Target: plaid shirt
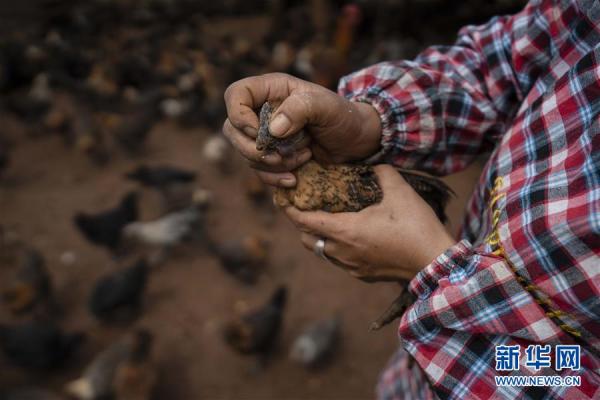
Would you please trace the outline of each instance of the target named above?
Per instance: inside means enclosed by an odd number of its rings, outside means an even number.
[[[600,398],[600,2],[596,0],[560,1],[534,0],[519,14],[495,18],[483,26],[462,28],[455,46],[428,48],[413,61],[384,62],[349,75],[341,80],[339,92],[350,100],[371,103],[380,113],[383,129],[381,158],[404,168],[424,170],[440,176],[462,170],[480,154],[492,152],[469,204],[460,242],[443,253],[412,280],[410,288],[418,299],[400,321],[399,334],[404,347],[413,356],[437,397],[455,399],[515,399]],[[524,365],[526,347],[531,344],[551,344],[553,362],[555,344],[577,344],[581,346],[581,370],[546,368],[537,371]],[[381,398],[426,398],[434,393],[406,382],[410,364],[397,357],[383,375],[378,391]],[[581,376],[580,387],[497,387],[495,375],[528,375]],[[499,345],[521,345],[521,370],[503,373],[495,370],[495,348]]]

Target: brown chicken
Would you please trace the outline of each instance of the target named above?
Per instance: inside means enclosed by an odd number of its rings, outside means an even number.
[[[280,207],[291,205],[301,210],[308,211],[321,210],[334,213],[339,212],[356,212],[370,205],[380,202],[383,197],[382,191],[377,183],[377,179],[372,167],[364,165],[359,166],[347,165],[335,165],[324,167],[314,161],[310,161],[294,171],[297,178],[297,186],[291,189],[279,188],[275,191],[275,203]]]

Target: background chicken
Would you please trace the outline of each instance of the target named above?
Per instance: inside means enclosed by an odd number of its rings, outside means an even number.
[[[153,337],[149,332],[142,330],[136,333],[134,339],[132,349],[125,361],[119,365],[117,369],[114,383],[115,391],[115,398],[118,400],[148,400],[152,398],[152,394],[158,377],[159,372],[154,362],[152,355],[152,351]]]
[[[333,354],[339,343],[340,327],[341,321],[338,315],[322,320],[313,322],[297,337],[292,345],[290,352],[290,359],[303,365],[310,368],[319,366],[328,361]]]
[[[80,333],[64,333],[51,322],[33,321],[15,325],[0,324],[0,344],[7,358],[15,365],[26,368],[41,369],[48,369],[58,367],[64,364],[81,343],[84,335]]]
[[[124,197],[116,208],[111,209],[94,214],[79,213],[75,215],[74,220],[75,224],[87,240],[94,244],[108,248],[114,254],[118,253],[121,236],[121,232],[124,226],[138,219],[137,202],[137,193],[131,192]]]
[[[207,161],[216,166],[217,170],[223,174],[227,174],[231,172],[231,167],[230,160],[233,153],[230,145],[225,138],[220,135],[213,135],[208,139],[207,139],[202,150],[202,155]]]
[[[14,313],[19,313],[30,310],[37,305],[45,306],[46,311],[50,311],[54,303],[52,295],[52,286],[50,277],[46,269],[44,259],[40,252],[32,248],[25,248],[22,252],[20,265],[18,266],[13,279],[2,291],[2,298],[9,308]]]
[[[88,301],[89,310],[95,316],[100,319],[105,321],[129,319],[135,316],[141,305],[142,296],[145,289],[149,273],[149,267],[144,259],[138,261],[133,265],[108,275],[100,278],[94,287]]]
[[[29,133],[35,136],[39,136],[41,125],[46,114],[49,110],[52,103],[53,95],[49,85],[48,75],[44,73],[39,73],[31,80],[31,85],[28,90],[16,92],[5,98],[5,104],[6,108],[20,118],[27,122],[29,129]]]
[[[241,238],[231,239],[218,243],[212,245],[211,247],[214,253],[219,259],[223,269],[244,283],[249,284],[255,283],[265,266],[268,256],[268,246],[266,241],[258,235],[246,235]]]
[[[264,364],[273,350],[280,334],[284,310],[287,298],[287,289],[284,287],[280,287],[273,294],[267,304],[260,308],[249,312],[241,316],[237,319],[227,324],[224,329],[224,338],[227,344],[233,349],[241,354],[256,355],[259,357],[259,361]]]
[[[313,40],[306,44],[298,53],[296,61],[296,69],[312,81],[328,88],[335,89],[338,79],[349,71],[349,53],[354,42],[354,37],[361,20],[361,9],[354,4],[346,5],[337,19],[334,32],[330,37],[325,30],[329,20],[328,9],[322,6],[325,2],[314,1],[312,15],[316,25],[322,26],[321,30],[317,28],[321,33],[316,35]]]
[[[73,141],[75,149],[86,156],[96,165],[101,166],[106,164],[109,159],[109,155],[105,139],[102,135],[100,127],[96,122],[92,112],[87,106],[77,105],[73,113],[71,130],[68,134],[67,141]]]
[[[149,167],[150,166],[141,165],[134,170],[126,174],[126,177],[131,180],[139,182],[141,185],[161,191],[165,191],[174,185],[192,183],[196,178],[196,173],[192,171],[186,170],[165,165]]]
[[[180,211],[173,212],[157,219],[152,221],[143,222],[139,221],[130,223],[124,227],[123,234],[126,238],[134,240],[147,245],[154,246],[171,247],[182,242],[185,239],[190,237],[194,228],[198,228],[198,224],[201,217],[200,211],[194,207],[191,207]]]
[[[108,398],[115,395],[116,400],[133,400],[144,399],[148,397],[138,397],[139,393],[148,395],[155,379],[155,372],[149,362],[152,340],[151,334],[143,329],[123,337],[98,354],[84,370],[81,377],[67,384],[64,390],[70,395],[81,400],[92,400]]]
[[[151,104],[143,105],[139,106],[138,109],[129,114],[117,115],[112,133],[117,142],[120,146],[127,154],[132,155],[139,154],[159,115],[158,109],[157,100],[152,100]]]

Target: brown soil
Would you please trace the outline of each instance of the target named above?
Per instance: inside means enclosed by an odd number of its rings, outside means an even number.
[[[372,399],[378,375],[397,346],[396,323],[374,334],[368,331],[369,324],[395,297],[397,289],[394,284],[366,284],[351,278],[339,269],[319,260],[301,247],[297,233],[282,215],[276,214],[268,224],[268,211],[256,209],[239,189],[248,169],[240,159],[233,159],[235,174],[223,177],[200,157],[202,146],[209,133],[201,130],[183,131],[167,121],[155,126],[143,155],[134,160],[116,154],[106,167],[96,168],[82,155],[66,147],[57,136],[45,136],[33,139],[15,133],[19,130],[5,117],[0,117],[16,143],[11,165],[0,181],[0,224],[13,230],[44,254],[52,274],[59,302],[64,306],[64,315],[59,324],[68,330],[85,330],[89,335],[87,342],[65,369],[42,374],[14,369],[0,354],[0,387],[28,384],[60,389],[65,382],[75,377],[94,354],[126,330],[122,327],[107,327],[96,322],[86,310],[87,295],[97,277],[117,267],[106,252],[87,243],[72,225],[71,218],[77,210],[99,210],[116,203],[122,194],[134,186],[121,177],[139,163],[168,163],[199,172],[198,185],[214,191],[216,201],[210,212],[209,230],[217,237],[238,236],[245,232],[260,232],[270,240],[272,250],[266,272],[255,286],[244,286],[226,274],[200,243],[181,247],[168,262],[153,273],[144,303],[143,315],[134,325],[147,327],[155,333],[157,342],[156,355],[162,368],[156,399]],[[279,353],[263,372],[254,372],[254,360],[237,355],[224,345],[219,330],[221,323],[237,309],[261,304],[280,283],[288,284],[290,296]],[[343,316],[341,349],[331,364],[323,370],[309,372],[287,360],[287,349],[306,322],[338,312]],[[478,168],[474,167],[447,180],[459,194],[450,206],[451,230],[457,230],[465,201],[478,175]],[[143,218],[157,216],[159,200],[154,192],[142,191]],[[76,262],[71,265],[62,264],[59,257],[67,250],[76,254]],[[1,306],[0,321],[15,321]],[[9,268],[1,268],[0,283],[8,278]]]

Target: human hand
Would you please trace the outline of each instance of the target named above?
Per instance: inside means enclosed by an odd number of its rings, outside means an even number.
[[[356,213],[303,212],[293,207],[286,207],[284,211],[301,232],[301,240],[305,247],[312,251],[317,240],[321,238],[326,239],[324,252],[329,260],[341,267],[355,277],[368,282],[383,281],[409,280],[441,253],[456,243],[451,237],[428,204],[421,198],[393,167],[381,165],[375,167],[379,182],[384,194],[382,202],[364,209]]]
[[[264,182],[275,186],[292,187],[296,184],[295,176],[290,172],[313,157],[319,161],[327,163],[338,163],[365,158],[376,152],[380,145],[381,128],[379,116],[373,107],[365,103],[351,102],[324,87],[281,73],[274,73],[242,79],[234,83],[227,88],[224,96],[228,115],[223,127],[223,133],[243,156],[250,161],[252,167],[259,171],[259,175]],[[284,157],[275,152],[266,154],[256,149],[255,143],[259,122],[256,110],[266,101],[282,101],[270,122],[270,132],[277,137],[287,137],[303,129],[309,134],[292,155]]]

